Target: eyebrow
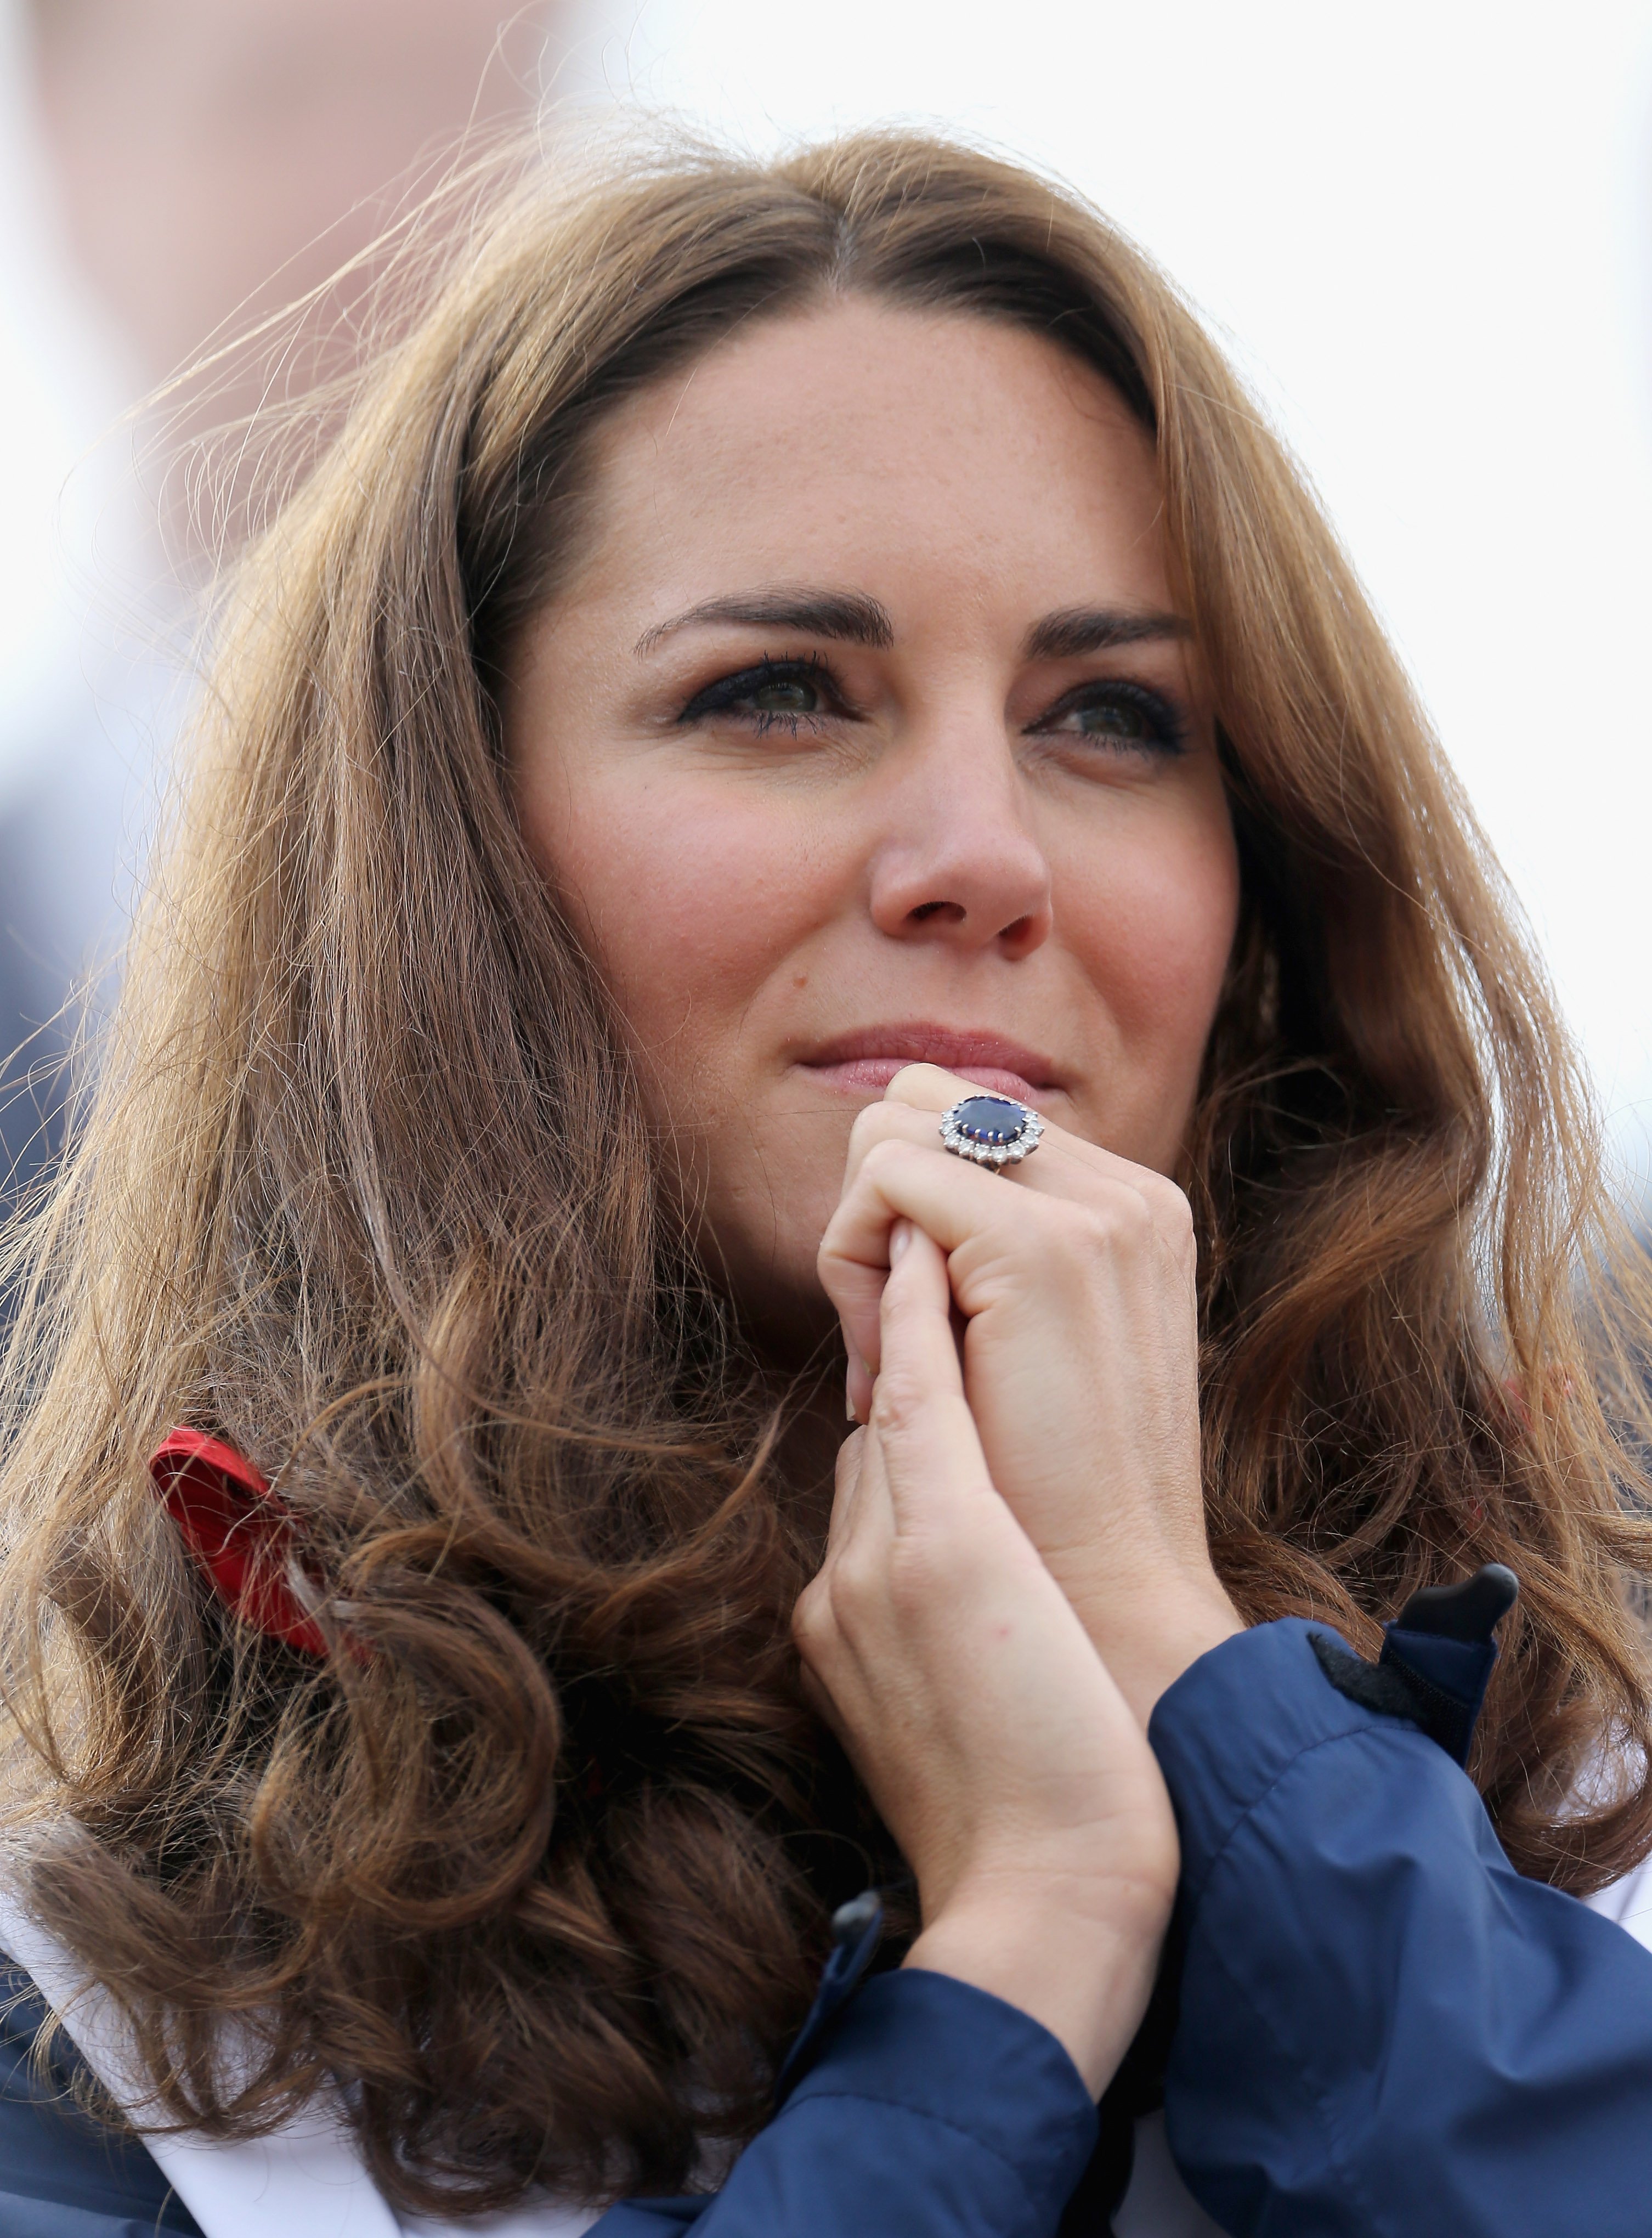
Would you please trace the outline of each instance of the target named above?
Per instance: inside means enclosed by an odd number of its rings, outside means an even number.
[[[703,601],[644,632],[634,650],[642,658],[664,639],[685,629],[721,624],[783,628],[803,634],[888,651],[895,643],[894,626],[887,609],[876,599],[861,593],[781,589],[774,591],[730,594]],[[1187,639],[1192,630],[1185,618],[1166,612],[1074,607],[1047,615],[1032,627],[1023,642],[1023,657],[1030,660],[1070,659],[1140,643]]]
[[[640,658],[665,638],[686,628],[718,624],[784,628],[803,634],[888,651],[895,643],[895,632],[889,612],[878,600],[859,593],[783,590],[733,594],[705,600],[645,632],[634,650]]]
[[[1023,655],[1028,660],[1070,659],[1145,642],[1186,639],[1192,635],[1190,624],[1183,618],[1171,612],[1076,607],[1048,614],[1029,631],[1023,645]]]

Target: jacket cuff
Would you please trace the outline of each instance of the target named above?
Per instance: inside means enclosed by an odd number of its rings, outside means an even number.
[[[1329,1626],[1287,1618],[1253,1627],[1219,1644],[1197,1660],[1160,1698],[1147,1731],[1174,1804],[1181,1842],[1183,1897],[1196,1906],[1213,1867],[1236,1829],[1297,1760],[1312,1751],[1359,1733],[1378,1731],[1398,1745],[1437,1752],[1416,1727],[1365,1708],[1332,1687],[1310,1645],[1316,1635],[1349,1653],[1346,1642]]]
[[[1060,2041],[1028,2015],[986,1991],[941,1973],[908,1966],[866,1981],[845,2010],[816,2062],[787,2101],[788,2116],[809,2100],[844,2096],[878,2102],[966,2135],[1012,2171],[1028,2198],[1030,2227],[1054,2226],[1084,2171],[1096,2142],[1099,2116],[1087,2088]]]

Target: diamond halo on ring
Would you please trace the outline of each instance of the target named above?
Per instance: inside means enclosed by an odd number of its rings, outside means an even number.
[[[939,1130],[943,1147],[950,1153],[1000,1173],[1005,1166],[1020,1162],[1036,1149],[1045,1128],[1040,1115],[1015,1099],[983,1091],[955,1102],[942,1116]]]

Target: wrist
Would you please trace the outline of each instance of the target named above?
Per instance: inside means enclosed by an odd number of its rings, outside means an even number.
[[[903,1963],[910,1967],[943,1973],[992,1994],[1038,2022],[1061,2042],[1094,2098],[1105,2090],[1136,2032],[1151,1996],[1175,1890],[1173,1871],[1167,1886],[1141,1882],[1087,1903],[1054,1904],[1035,1891],[1010,1889],[956,1897],[919,1935]]]
[[[1087,1632],[1144,1731],[1160,1697],[1205,1654],[1247,1627],[1219,1583],[1213,1578],[1207,1586],[1156,1595],[1132,1596],[1129,1606],[1120,1609],[1116,1594],[1078,1611]]]

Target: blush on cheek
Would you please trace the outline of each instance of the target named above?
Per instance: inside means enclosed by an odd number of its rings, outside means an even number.
[[[530,829],[531,840],[569,907],[638,1048],[677,1070],[699,1070],[715,1052],[704,1044],[744,1010],[808,924],[807,878],[772,813],[699,794],[697,787],[638,787],[611,801],[588,798],[553,835]]]
[[[1080,926],[1068,920],[1069,935],[1110,1015],[1123,1061],[1108,1103],[1121,1133],[1112,1147],[1167,1171],[1185,1132],[1234,938],[1239,912],[1238,859],[1228,832],[1220,827],[1112,866],[1112,875],[1090,885],[1095,898]]]
[[[1220,991],[1235,930],[1236,908],[1221,891],[1200,893],[1170,886],[1140,895],[1128,919],[1117,925],[1121,960],[1116,979],[1115,1009],[1121,1023],[1140,1031],[1156,1031],[1201,1052]]]

